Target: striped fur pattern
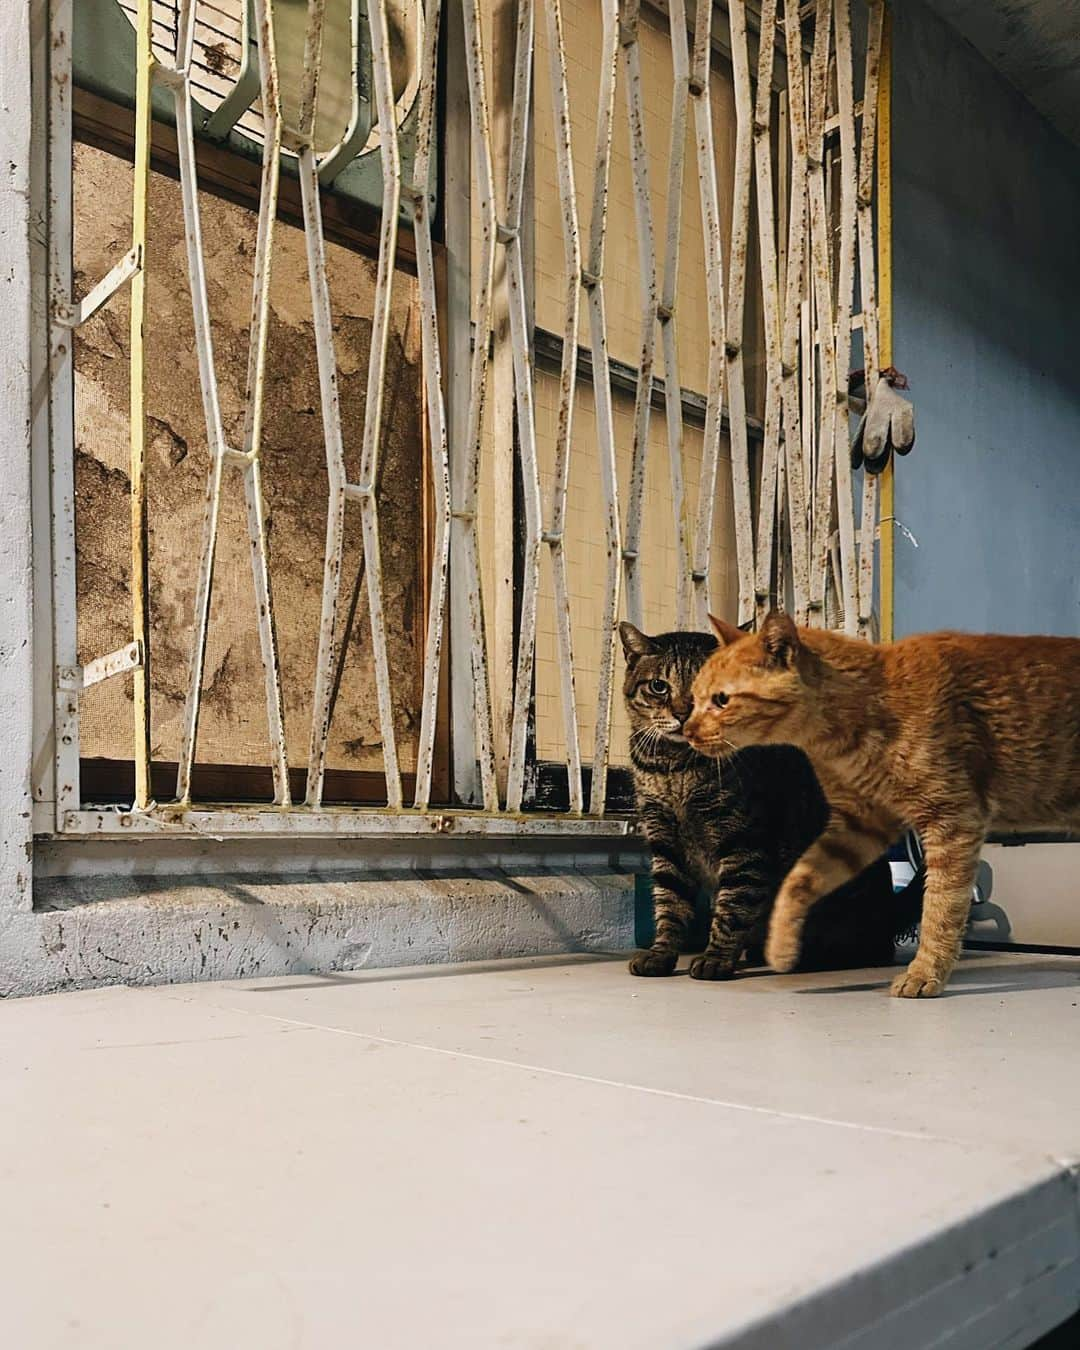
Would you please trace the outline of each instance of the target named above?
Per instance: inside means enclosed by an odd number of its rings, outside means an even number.
[[[829,810],[807,757],[787,746],[754,747],[720,764],[693,751],[681,731],[692,709],[693,680],[717,644],[711,636],[698,633],[671,633],[649,637],[626,622],[619,627],[627,663],[623,692],[631,723],[630,749],[639,814],[651,850],[655,924],[653,946],[634,956],[629,969],[636,975],[669,975],[688,946],[695,923],[697,896],[703,891],[713,896],[706,949],[692,960],[689,974],[698,979],[730,979],[741,957],[760,960],[772,904],[782,878],[826,825]],[[889,866],[883,858],[816,908],[804,936],[800,967],[830,969],[892,963],[895,941],[913,927],[920,897],[894,897]]]

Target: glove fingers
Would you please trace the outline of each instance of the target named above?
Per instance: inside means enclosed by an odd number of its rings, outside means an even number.
[[[866,414],[866,421],[863,447],[864,455],[867,460],[880,456],[885,449],[892,409],[888,397],[891,391],[885,381],[879,381],[870,399]]]
[[[857,469],[862,466],[864,459],[864,437],[866,418],[865,412],[860,418],[852,441],[850,454],[852,469]]]
[[[891,422],[891,438],[895,449],[899,452],[909,449],[914,440],[915,431],[913,409],[910,403],[905,400],[897,400],[897,405],[892,413]]]
[[[888,430],[888,418],[881,419],[873,403],[867,414],[866,424],[863,440],[863,452],[867,459],[873,458],[881,454],[884,449]]]
[[[872,458],[866,456],[864,466],[867,473],[878,475],[883,473],[888,464],[890,457],[891,450],[887,445],[883,452],[879,455]]]

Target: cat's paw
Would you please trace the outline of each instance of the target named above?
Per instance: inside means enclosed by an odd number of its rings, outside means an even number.
[[[691,978],[701,980],[715,981],[733,979],[735,973],[732,961],[727,957],[707,952],[692,959],[688,972]]]
[[[798,966],[801,950],[799,935],[782,930],[776,932],[770,931],[765,950],[765,959],[770,968],[777,973],[791,973]]]
[[[921,966],[916,960],[894,979],[891,988],[892,997],[916,999],[936,997],[942,993],[947,979],[947,972],[943,974],[925,966]]]
[[[629,963],[629,970],[632,975],[649,977],[668,976],[674,973],[677,963],[677,953],[666,951],[647,950],[636,953]]]

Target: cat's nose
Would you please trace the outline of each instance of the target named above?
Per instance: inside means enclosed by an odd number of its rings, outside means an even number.
[[[684,725],[693,712],[693,704],[691,700],[685,702],[673,704],[673,711],[680,724]]]

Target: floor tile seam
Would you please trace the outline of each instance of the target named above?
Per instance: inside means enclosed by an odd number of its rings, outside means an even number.
[[[976,1146],[987,1151],[1019,1159],[1038,1158],[1059,1167],[1067,1165],[1044,1150],[1025,1151],[942,1133],[905,1129],[706,1096],[501,1057],[326,1024],[306,1018],[291,1017],[233,1004],[213,1004],[216,1008],[293,1027],[310,1029],[399,1048],[557,1078],[643,1094],[664,1099],[715,1107],[753,1115],[845,1129],[853,1132],[962,1147]],[[190,1005],[197,1000],[172,991],[167,996]]]

